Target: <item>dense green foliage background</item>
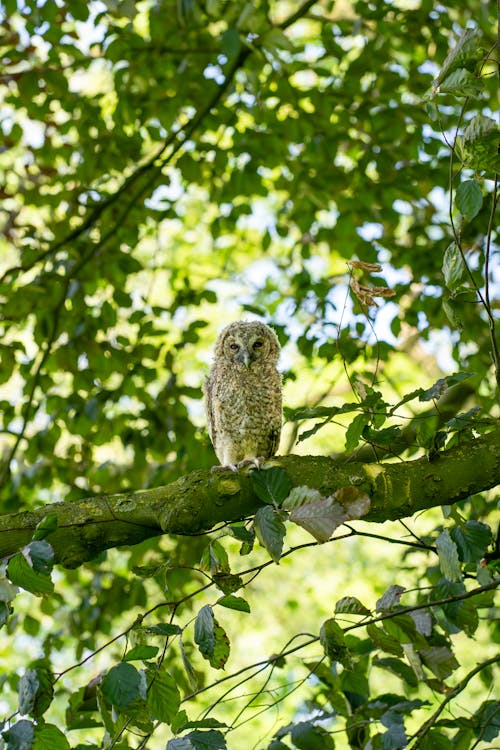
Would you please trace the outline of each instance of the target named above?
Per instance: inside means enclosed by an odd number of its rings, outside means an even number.
[[[204,424],[201,390],[217,332],[227,321],[255,315],[274,326],[282,345],[286,422],[280,452],[314,453],[368,461],[410,459],[424,452],[439,462],[439,450],[488,432],[498,417],[498,349],[495,332],[498,281],[497,180],[498,163],[496,10],[492,3],[419,1],[157,0],[106,2],[3,0],[2,13],[1,195],[0,492],[2,513],[28,510],[46,503],[156,487],[216,462]],[[50,519],[24,554],[5,562],[0,588],[3,629],[0,713],[5,716],[0,742],[9,748],[225,748],[406,748],[492,748],[500,728],[500,705],[493,692],[500,640],[492,593],[496,583],[498,507],[493,491],[453,506],[379,528],[356,522],[321,547],[297,527],[290,528],[279,568],[254,541],[248,523],[207,535],[157,539],[111,552],[73,572],[51,567]]]

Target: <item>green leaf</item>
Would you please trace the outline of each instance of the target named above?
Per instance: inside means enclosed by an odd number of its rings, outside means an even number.
[[[184,669],[186,673],[190,687],[193,692],[197,690],[199,685],[197,676],[195,671],[187,655],[185,650],[183,641],[181,636],[180,643],[180,649],[181,657]]]
[[[10,559],[7,568],[7,573],[12,583],[30,592],[37,596],[41,596],[52,593],[54,588],[50,576],[34,570],[28,562],[23,554],[18,553]]]
[[[32,722],[27,720],[20,720],[9,729],[1,734],[7,744],[7,750],[32,750],[34,738],[34,726]]]
[[[494,173],[500,171],[500,155],[498,151],[498,145],[500,138],[500,130],[494,119],[482,115],[477,115],[470,122],[461,137],[457,139],[456,146],[457,154],[464,164],[473,170],[483,170],[489,173]]]
[[[255,515],[254,520],[255,529],[257,537],[261,545],[266,548],[272,559],[278,564],[281,556],[283,546],[283,542],[286,532],[284,524],[277,512],[269,504],[258,510]]]
[[[224,728],[228,725],[213,718],[206,718],[206,719],[191,721],[186,721],[182,727],[182,731],[185,731],[187,729],[205,729]]]
[[[459,184],[456,193],[455,202],[458,209],[470,222],[479,212],[482,206],[483,198],[482,192],[478,182],[474,179],[469,179]]]
[[[37,726],[35,729],[35,735],[32,750],[69,750],[70,746],[68,741],[63,733],[55,724],[45,724]]]
[[[404,653],[401,643],[395,638],[390,635],[379,627],[373,624],[371,624],[366,627],[367,634],[376,647],[382,650],[400,657],[402,657]]]
[[[414,672],[408,664],[401,660],[393,657],[385,657],[381,658],[375,658],[373,661],[373,665],[382,669],[389,671],[397,676],[412,688],[417,687],[419,682]]]
[[[161,635],[166,636],[177,635],[181,633],[181,628],[177,625],[169,623],[160,623],[160,624],[148,626],[141,627],[141,630],[146,633],[149,633],[155,635]]]
[[[38,572],[49,575],[53,567],[54,551],[51,545],[43,539],[38,541],[32,541],[23,551],[28,561],[31,561],[33,569]]]
[[[267,504],[272,504],[278,508],[289,494],[291,486],[288,476],[284,470],[279,467],[273,467],[257,471],[253,471],[250,476],[250,480],[254,491],[258,498]]]
[[[343,664],[349,663],[350,659],[348,650],[345,641],[345,636],[343,630],[333,618],[329,618],[322,625],[320,629],[320,642],[327,657],[332,661],[337,661]]]
[[[460,331],[464,330],[464,325],[463,320],[459,312],[460,307],[455,300],[449,299],[443,299],[442,304],[443,310],[448,320],[453,327]]]
[[[419,750],[452,750],[453,745],[447,737],[435,729],[431,729],[422,739],[419,745]]]
[[[0,602],[11,602],[15,598],[17,591],[16,587],[12,585],[12,583],[4,577],[0,577]]]
[[[424,390],[418,390],[414,393],[418,395],[420,401],[438,400],[443,395],[448,388],[473,376],[473,373],[459,372],[438,380],[429,388]]]
[[[351,597],[347,596],[338,600],[335,605],[335,614],[345,614],[368,615],[370,614],[370,610],[363,605],[356,597]]]
[[[332,738],[329,734],[323,727],[307,722],[301,722],[292,727],[291,736],[294,746],[299,750],[334,750],[334,743]]]
[[[477,97],[483,92],[484,87],[481,79],[469,71],[463,68],[458,68],[445,78],[439,86],[439,93],[449,93],[455,96],[472,97]]]
[[[479,623],[479,618],[478,611],[473,600],[469,600],[460,602],[458,607],[455,611],[451,613],[444,607],[448,618],[458,627],[464,631],[467,635],[472,636],[477,630]]]
[[[194,633],[194,639],[200,651],[205,658],[210,658],[214,651],[215,647],[215,641],[214,624],[215,620],[211,605],[204,605],[197,614],[195,622]]]
[[[361,413],[354,418],[350,424],[346,432],[345,450],[349,454],[357,447],[364,429],[369,424],[370,418],[367,414]]]
[[[433,84],[435,91],[439,88],[441,83],[454,71],[460,68],[471,69],[473,70],[477,62],[484,55],[481,46],[483,38],[482,32],[477,28],[473,29],[467,29],[458,40],[456,44],[449,52],[438,75]]]
[[[142,681],[141,676],[137,669],[129,663],[121,662],[110,669],[105,676],[102,685],[102,691],[111,704],[120,708],[125,708],[131,704],[136,698],[141,697],[142,689]]]
[[[52,533],[57,529],[58,523],[58,519],[56,514],[50,513],[41,520],[37,525],[34,532],[33,536],[33,540],[42,540],[48,535]]]
[[[27,669],[20,679],[18,685],[18,698],[19,714],[28,714],[32,712],[34,705],[36,696],[39,686],[39,682],[36,669]]]
[[[227,608],[248,613],[250,613],[250,607],[248,603],[244,598],[236,596],[230,594],[220,598],[217,603]]]
[[[424,664],[430,669],[437,679],[443,680],[450,676],[452,672],[460,666],[455,656],[451,650],[444,646],[433,646],[419,650],[419,654]]]
[[[238,30],[234,28],[227,28],[224,32],[221,38],[221,48],[223,52],[229,60],[234,59],[240,52],[242,44]]]
[[[283,49],[292,52],[296,49],[290,37],[279,28],[276,26],[264,33],[261,38],[261,42],[264,47],[271,52],[273,52],[278,49]]]
[[[201,560],[201,568],[214,574],[217,573],[230,573],[230,567],[227,552],[218,540],[212,540],[207,546],[203,552]]]
[[[457,547],[451,538],[449,533],[446,529],[436,538],[436,543],[441,571],[444,576],[451,582],[458,582],[462,580],[462,574]]]
[[[205,605],[198,613],[195,622],[194,639],[203,657],[207,659],[212,667],[219,669],[224,667],[230,652],[229,641],[225,632],[214,617],[212,609],[210,605]]]
[[[466,272],[466,268],[462,256],[455,242],[449,245],[444,254],[442,270],[446,286],[452,291],[456,289],[460,284]]]
[[[396,639],[402,644],[413,644],[419,648],[425,648],[427,645],[427,641],[417,629],[415,622],[411,616],[407,614],[398,614],[393,617],[383,620],[383,628],[389,635]]]
[[[143,645],[139,645],[134,647],[124,655],[123,660],[126,662],[136,660],[148,660],[154,658],[158,652],[159,648],[155,646]]]
[[[466,563],[479,561],[484,555],[492,540],[492,534],[489,526],[478,521],[470,520],[463,525],[457,526],[451,530],[450,535],[457,548],[460,560]]]
[[[458,432],[468,428],[475,423],[477,414],[481,411],[481,407],[475,406],[470,409],[466,412],[459,413],[445,423],[447,428],[451,432],[457,431]]]
[[[211,729],[207,731],[201,731],[195,730],[184,737],[190,741],[193,750],[227,750],[227,747],[224,736],[220,731]]]
[[[476,721],[475,733],[477,738],[484,742],[492,742],[500,733],[500,701],[496,700],[485,700],[473,716]]]
[[[215,573],[213,576],[213,580],[216,586],[225,594],[230,594],[240,589],[244,585],[241,576],[231,574]]]
[[[146,674],[148,678],[147,705],[152,717],[157,720],[170,725],[179,710],[180,702],[180,694],[174,679],[168,672],[152,669],[148,669]]]
[[[209,659],[209,662],[213,668],[218,669],[224,668],[230,653],[230,645],[228,637],[226,633],[216,620],[214,620],[215,647],[212,655]]]

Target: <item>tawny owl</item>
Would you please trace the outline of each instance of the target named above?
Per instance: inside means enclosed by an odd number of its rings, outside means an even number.
[[[253,463],[258,466],[259,460],[272,456],[278,448],[282,419],[281,377],[277,370],[280,347],[277,337],[273,330],[261,322],[234,322],[222,330],[216,342],[214,364],[205,383],[205,401],[209,433],[217,456],[222,466],[237,471],[238,466]]]

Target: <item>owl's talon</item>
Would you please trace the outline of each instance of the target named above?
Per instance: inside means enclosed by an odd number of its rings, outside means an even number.
[[[236,465],[232,464],[227,464],[229,465],[218,465],[211,467],[211,472],[213,473],[225,471],[229,471],[236,472],[238,471],[238,467]]]
[[[261,463],[265,461],[265,457],[255,457],[253,458],[248,458],[244,459],[237,464],[238,469],[242,468],[246,466],[251,466],[259,471],[261,468]]]

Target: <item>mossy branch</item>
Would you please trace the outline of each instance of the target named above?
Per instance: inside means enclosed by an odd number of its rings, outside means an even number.
[[[254,514],[261,503],[253,492],[247,470],[236,474],[229,472],[196,471],[166,486],[149,490],[88,498],[74,502],[47,505],[34,511],[0,516],[0,557],[9,557],[29,542],[37,524],[49,514],[56,514],[58,523],[57,529],[46,538],[54,548],[56,561],[67,567],[76,567],[108,548],[134,544],[164,533],[191,534],[210,529],[222,522],[230,522]],[[318,489],[325,498],[341,487],[355,486],[371,498],[371,508],[363,520],[378,522],[410,516],[421,510],[445,504],[452,504],[473,494],[490,489],[500,483],[500,428],[492,432],[444,452],[431,462],[425,457],[408,462],[375,464],[354,463],[341,465],[328,457],[291,455],[273,459],[272,463],[281,467],[286,471],[293,486],[307,486]]]

